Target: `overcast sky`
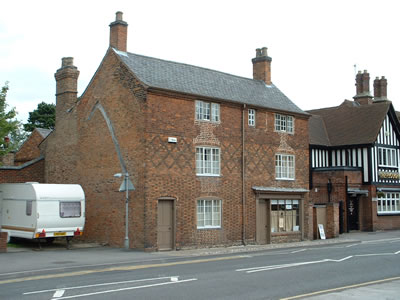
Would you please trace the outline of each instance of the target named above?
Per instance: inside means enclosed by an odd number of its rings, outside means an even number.
[[[396,110],[400,110],[400,44],[399,40],[400,20],[400,7],[395,0],[300,1],[211,0],[191,1],[166,0],[92,1],[73,0],[63,1],[26,1],[6,0],[1,2],[0,27],[0,86],[9,80],[8,104],[19,111],[18,118],[25,122],[29,112],[35,109],[40,102],[55,103],[55,85],[54,74],[61,65],[61,57],[72,56],[80,72],[78,94],[82,94],[105,54],[109,44],[109,24],[115,20],[115,11],[122,11],[124,20],[128,23],[128,52],[205,67],[244,77],[252,77],[252,59],[255,55],[255,49],[266,46],[272,59],[272,82],[296,104],[303,110],[339,105],[344,99],[351,99],[355,94],[355,64],[358,71],[368,69],[371,79],[371,92],[375,76],[385,76],[388,80],[388,97],[393,103]]]

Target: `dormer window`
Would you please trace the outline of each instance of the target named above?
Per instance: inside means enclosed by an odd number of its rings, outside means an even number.
[[[197,100],[199,101],[196,101],[196,120],[218,122],[220,121],[220,105],[217,103],[213,103],[201,101]]]
[[[294,132],[294,119],[292,116],[279,114],[275,114],[275,131],[281,132],[285,132],[293,134]]]

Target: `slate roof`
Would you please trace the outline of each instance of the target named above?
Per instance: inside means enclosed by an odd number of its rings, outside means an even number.
[[[51,129],[37,128],[35,129],[41,134],[43,138],[46,138],[52,131]]]
[[[275,110],[307,115],[305,112],[298,107],[273,84],[269,86],[262,81],[245,78],[213,70],[186,64],[163,60],[121,51],[114,49],[113,50],[142,83],[149,87],[157,88],[199,96],[207,97],[239,103],[243,103],[251,106],[267,108]]]
[[[336,107],[326,108],[306,111],[312,115],[309,121],[309,132],[310,144],[314,145],[331,146],[358,145],[374,143],[384,120],[391,106],[391,102],[387,101],[375,102],[369,105],[360,105],[353,101],[345,100],[342,104]]]

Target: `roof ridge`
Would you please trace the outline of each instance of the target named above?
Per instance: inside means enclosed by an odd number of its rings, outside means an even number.
[[[124,52],[130,55],[139,56],[145,58],[156,60],[173,64],[179,65],[183,65],[200,69],[218,73],[234,77],[251,81],[260,82],[264,83],[265,85],[265,82],[261,80],[258,80],[247,77],[242,76],[229,73],[222,71],[204,67],[199,66],[187,63],[178,62],[174,61],[145,55],[129,52]],[[121,53],[122,51],[117,50],[113,48],[112,49],[118,53]],[[274,86],[273,82],[270,86]]]

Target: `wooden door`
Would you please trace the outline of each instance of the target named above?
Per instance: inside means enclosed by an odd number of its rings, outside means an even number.
[[[322,224],[324,228],[325,233],[327,229],[326,211],[326,206],[319,206],[317,207],[316,208],[316,212],[317,226],[316,231],[317,229],[316,237],[317,239],[321,237],[320,236],[318,225]]]
[[[257,243],[260,244],[266,244],[267,242],[268,229],[267,214],[267,201],[265,200],[259,200],[258,203],[257,211],[256,224],[256,233]]]
[[[173,249],[174,233],[174,200],[158,200],[158,223],[157,242],[159,250],[169,250]]]

